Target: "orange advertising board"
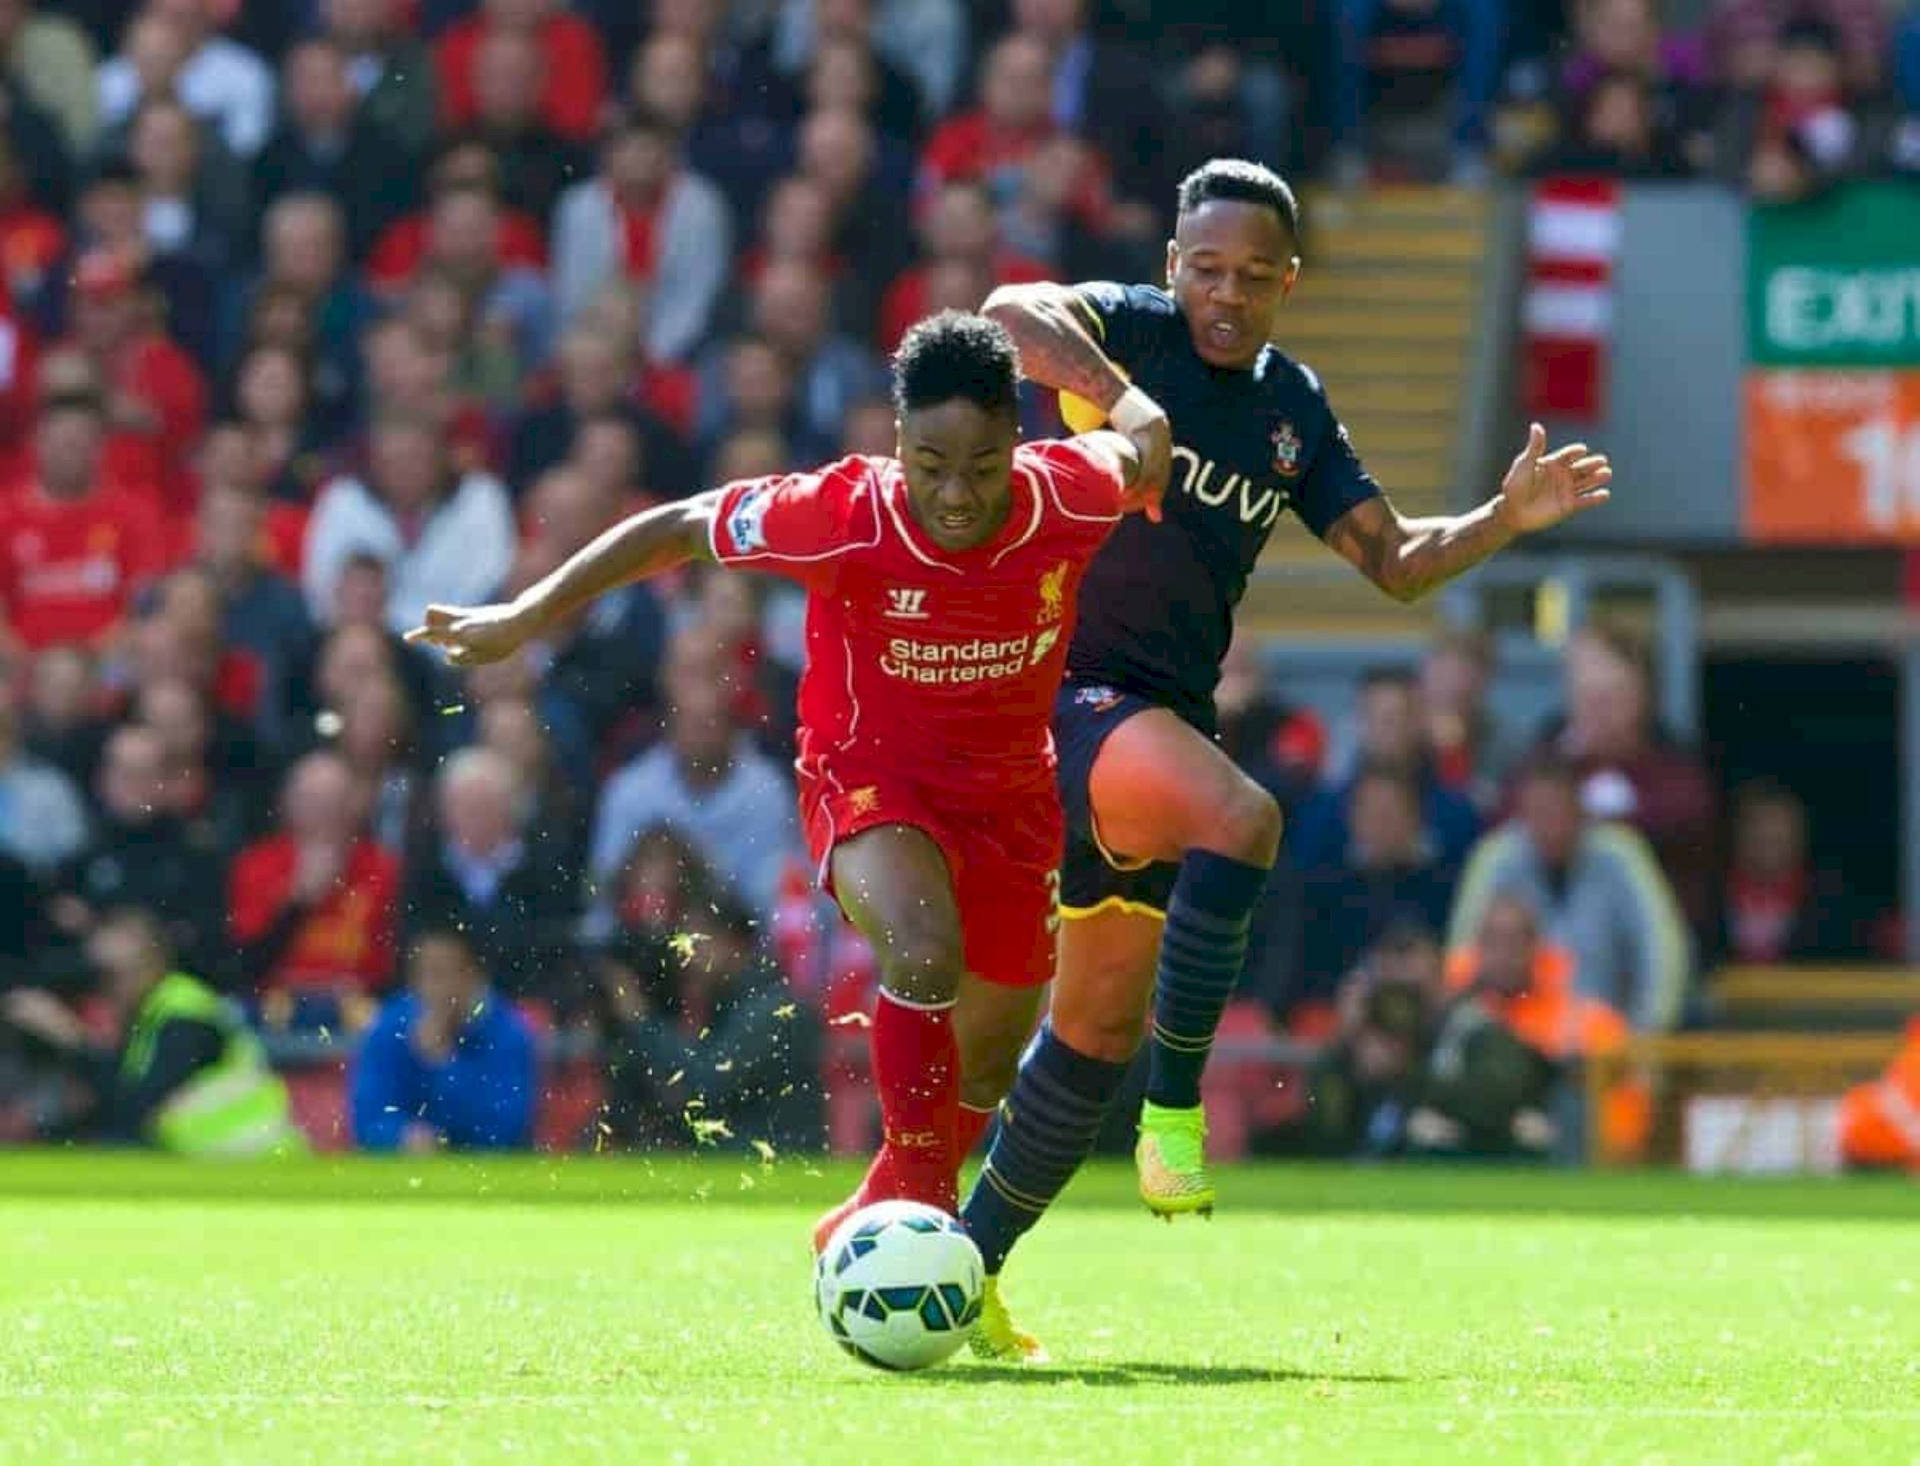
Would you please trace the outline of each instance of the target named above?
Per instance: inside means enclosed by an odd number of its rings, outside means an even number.
[[[1920,543],[1920,373],[1912,370],[1760,370],[1749,370],[1745,381],[1746,535],[1755,543]]]

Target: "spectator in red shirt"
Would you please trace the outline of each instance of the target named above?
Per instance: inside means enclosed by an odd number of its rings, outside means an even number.
[[[971,179],[954,179],[941,185],[918,222],[924,259],[892,281],[881,303],[879,338],[880,348],[891,355],[910,326],[930,313],[928,302],[929,277],[942,261],[959,259],[983,266],[990,285],[1034,282],[1052,277],[1045,266],[1002,247],[991,199],[982,183]]]
[[[479,50],[489,36],[502,31],[526,36],[537,45],[545,61],[545,77],[539,100],[542,119],[555,134],[577,143],[590,140],[598,128],[607,92],[607,62],[598,35],[585,20],[567,12],[559,0],[484,0],[481,13],[450,28],[436,46],[434,61],[440,88],[442,124],[453,129],[472,125],[479,111],[475,74]]]
[[[1807,808],[1792,791],[1772,779],[1759,779],[1734,791],[1730,865],[1718,895],[1712,954],[1716,960],[1763,964],[1866,955],[1858,925],[1859,911],[1839,873],[1816,864],[1810,854]]]
[[[224,283],[220,273],[206,260],[183,251],[155,251],[147,232],[148,199],[141,176],[130,162],[111,156],[92,173],[81,194],[71,241],[72,252],[49,286],[48,303],[52,318],[70,324],[79,263],[92,253],[103,252],[116,256],[145,278],[162,303],[162,320],[210,323],[220,320]]]
[[[1021,172],[1035,148],[1054,134],[1050,56],[1044,44],[1028,35],[1016,34],[1003,38],[987,55],[982,72],[979,107],[949,118],[932,135],[921,158],[921,185],[927,194],[951,179],[979,179],[987,184],[997,205],[1010,205],[1018,196]],[[1080,201],[1090,211],[1100,206],[1103,189],[1091,176]]]
[[[446,140],[429,170],[427,180],[428,206],[396,221],[381,233],[365,265],[368,288],[389,294],[405,289],[429,253],[434,203],[448,191],[478,187],[500,198],[502,189],[500,161],[485,143],[469,135]],[[501,218],[499,245],[501,265],[545,271],[548,262],[545,222],[522,211],[506,210]]]
[[[1473,631],[1443,630],[1428,649],[1420,664],[1420,703],[1437,776],[1444,786],[1469,797],[1484,813],[1493,811],[1505,780],[1524,753],[1494,719],[1488,706],[1488,688],[1494,671],[1493,648],[1486,636]]]
[[[291,735],[292,689],[311,656],[315,638],[299,587],[273,565],[264,496],[233,479],[215,479],[204,486],[197,514],[194,562],[218,592],[221,606],[221,639],[233,651],[250,656],[260,670],[260,692],[255,711],[256,725],[267,742],[284,746]]]
[[[155,507],[148,497],[102,481],[103,409],[97,396],[79,392],[51,397],[43,404],[36,436],[34,475],[28,484],[0,502],[0,647],[11,639],[33,651],[63,642],[108,643],[119,637],[133,592],[155,571],[163,534]]]
[[[559,135],[545,121],[540,106],[545,62],[540,48],[530,36],[513,30],[490,31],[476,51],[474,70],[476,105],[474,130],[500,160],[505,205],[543,221],[548,219],[562,190],[591,171],[587,148]]]
[[[229,887],[228,928],[246,978],[263,994],[300,988],[371,996],[386,987],[393,976],[395,926],[400,875],[398,862],[365,837],[361,828],[365,796],[340,756],[318,751],[297,762],[284,785],[280,832],[246,848],[233,864]]]
[[[109,429],[104,474],[121,485],[158,490],[163,505],[182,510],[190,504],[193,485],[189,459],[206,423],[206,389],[200,373],[186,353],[167,335],[142,265],[115,251],[93,250],[81,259],[74,281],[74,340],[98,371],[106,396]]]

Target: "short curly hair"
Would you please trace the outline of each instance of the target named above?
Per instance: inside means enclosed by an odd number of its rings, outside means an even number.
[[[1017,413],[1018,353],[1010,334],[996,322],[980,315],[949,310],[918,322],[907,333],[893,357],[893,403],[901,413],[954,400],[967,400],[990,412]]]
[[[1301,213],[1294,191],[1278,173],[1258,163],[1242,159],[1214,158],[1193,171],[1178,185],[1177,212],[1182,217],[1215,200],[1253,203],[1273,209],[1297,249],[1301,236]]]

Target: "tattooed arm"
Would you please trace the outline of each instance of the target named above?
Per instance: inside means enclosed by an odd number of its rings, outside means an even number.
[[[1093,315],[1074,288],[1049,282],[996,287],[981,310],[1010,333],[1020,353],[1023,375],[1044,386],[1073,393],[1109,413],[1128,388],[1128,378],[1105,353],[1089,325]]]
[[[1507,473],[1500,492],[1474,510],[1458,516],[1403,518],[1382,495],[1366,500],[1345,513],[1326,531],[1325,542],[1389,595],[1403,602],[1414,601],[1506,547],[1520,535],[1551,527],[1574,514],[1607,502],[1611,472],[1609,461],[1578,442],[1547,455],[1545,429],[1533,424],[1528,442]]]
[[[1094,337],[1100,319],[1076,289],[1052,283],[1000,286],[990,295],[981,312],[1007,329],[1019,352],[1023,376],[1040,385],[1073,394],[1094,405],[1140,449],[1141,460],[1136,483],[1156,489],[1165,485],[1171,470],[1171,429],[1163,409],[1127,378]]]

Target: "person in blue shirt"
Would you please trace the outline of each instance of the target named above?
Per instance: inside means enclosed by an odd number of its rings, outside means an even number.
[[[1350,778],[1315,793],[1296,810],[1286,839],[1294,866],[1303,871],[1338,865],[1345,860],[1351,835],[1351,810],[1359,778],[1370,772],[1383,772],[1408,781],[1418,796],[1422,840],[1444,866],[1460,867],[1481,831],[1480,815],[1468,798],[1440,783],[1421,719],[1419,687],[1411,674],[1397,669],[1381,669],[1362,674],[1360,698],[1360,735],[1357,764]]]
[[[421,929],[408,951],[408,988],[385,1004],[367,1032],[354,1065],[351,1086],[353,1138],[363,1150],[421,1153],[445,1149],[514,1149],[532,1145],[537,1070],[532,1030],[525,1019],[493,990],[465,937],[451,926]]]
[[[1145,437],[1160,422],[1165,455],[1146,474],[1168,476],[1161,522],[1136,516],[1118,526],[1088,568],[1054,725],[1068,835],[1062,869],[1058,968],[1049,1019],[1028,1051],[963,1219],[992,1277],[1090,1150],[1152,1012],[1149,1080],[1136,1154],[1142,1198],[1160,1215],[1212,1211],[1215,1190],[1205,1167],[1199,1085],[1217,1024],[1244,963],[1249,930],[1278,852],[1282,821],[1273,797],[1234,766],[1215,742],[1214,692],[1240,598],[1277,519],[1288,511],[1390,596],[1412,601],[1527,534],[1606,501],[1610,465],[1578,443],[1550,453],[1538,423],[1493,496],[1465,515],[1410,519],[1397,512],[1362,465],[1317,376],[1273,344],[1281,307],[1301,277],[1299,212],[1292,190],[1267,167],[1239,159],[1213,159],[1181,182],[1164,285],[1100,283],[1001,286],[982,309],[1013,335],[1028,379],[1061,393],[1063,415],[1077,432],[1106,421]],[[1015,1361],[1039,1357],[1038,1344],[1012,1327],[996,1285],[973,1338],[977,1352]]]

